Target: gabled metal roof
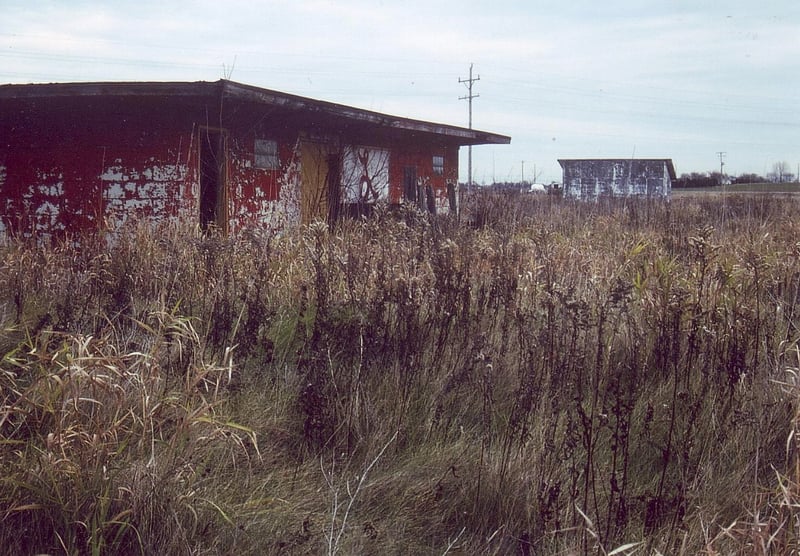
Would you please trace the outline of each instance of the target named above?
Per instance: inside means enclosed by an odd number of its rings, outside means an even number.
[[[312,113],[332,120],[403,132],[433,135],[460,145],[510,144],[510,137],[489,132],[391,115],[243,84],[227,80],[221,80],[214,82],[109,82],[0,85],[0,99],[25,99],[71,97],[150,97],[197,98],[242,101],[282,109],[288,112]]]

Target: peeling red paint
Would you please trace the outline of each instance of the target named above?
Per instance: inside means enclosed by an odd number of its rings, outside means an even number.
[[[154,221],[185,219],[201,224],[213,221],[232,233],[250,225],[281,229],[325,214],[301,215],[302,210],[319,210],[302,202],[303,195],[333,187],[325,174],[328,168],[351,166],[345,153],[381,153],[383,168],[377,169],[374,158],[364,163],[369,175],[354,186],[361,187],[364,180],[379,189],[361,201],[407,202],[404,180],[410,175],[431,187],[438,210],[447,210],[447,183],[456,183],[459,145],[508,142],[508,138],[477,131],[403,119],[221,81],[217,83],[173,84],[85,84],[0,86],[0,235],[10,233],[31,236],[71,235],[104,228],[115,229],[134,219]],[[303,172],[303,166],[321,164],[318,160],[302,160],[300,145],[305,139],[326,147],[325,173]],[[351,201],[353,184],[341,175],[342,202]],[[256,142],[275,147],[259,160],[256,154]],[[339,152],[339,162],[330,167],[333,154]],[[301,183],[314,177],[319,183]]]

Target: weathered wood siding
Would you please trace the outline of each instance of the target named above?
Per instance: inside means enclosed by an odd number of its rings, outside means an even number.
[[[655,198],[668,198],[671,194],[672,180],[676,177],[670,159],[583,159],[581,160],[559,160],[563,171],[563,191],[565,197],[587,200],[594,200],[604,197],[624,197],[629,196]]]

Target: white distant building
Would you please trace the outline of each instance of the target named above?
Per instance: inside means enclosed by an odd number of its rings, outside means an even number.
[[[653,198],[667,198],[671,195],[672,181],[676,179],[676,173],[671,159],[558,159],[563,171],[563,196],[586,200],[591,200],[603,197],[622,197],[631,196]]]

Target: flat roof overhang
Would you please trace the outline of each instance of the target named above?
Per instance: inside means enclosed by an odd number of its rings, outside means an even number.
[[[632,158],[628,159],[610,158],[583,158],[579,159],[559,159],[557,160],[563,170],[565,163],[576,162],[611,162],[615,163],[638,162],[660,162],[666,164],[670,179],[674,180],[677,179],[676,173],[672,159],[666,158]]]
[[[378,129],[389,132],[424,136],[460,146],[491,144],[509,144],[511,140],[509,136],[444,124],[396,116],[243,84],[227,80],[213,82],[107,82],[0,85],[0,99],[29,99],[71,97],[140,97],[160,97],[194,99],[210,101],[234,101],[270,107],[288,113],[304,114],[328,125],[344,125],[348,127]]]

